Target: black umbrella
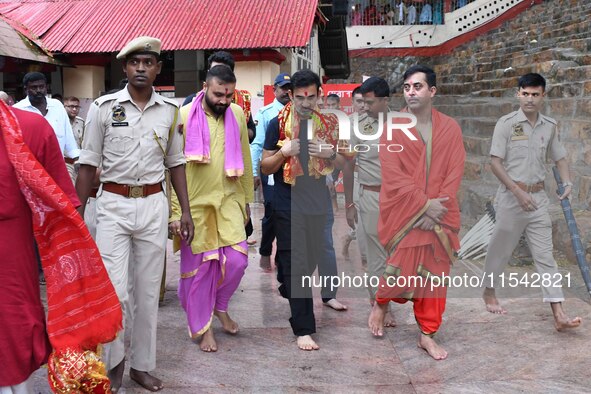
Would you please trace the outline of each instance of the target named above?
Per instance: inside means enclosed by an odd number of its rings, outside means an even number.
[[[571,238],[572,246],[575,253],[576,259],[586,286],[589,293],[591,294],[591,277],[585,255],[585,251],[582,244],[578,228],[574,217],[569,199],[567,198],[561,200],[561,204]],[[555,166],[552,170],[558,186],[557,192],[560,197],[564,192],[564,187],[557,167]]]

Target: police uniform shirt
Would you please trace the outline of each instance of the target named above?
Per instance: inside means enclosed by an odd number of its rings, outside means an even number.
[[[76,141],[78,148],[82,148],[82,143],[84,131],[84,119],[78,116],[76,116],[73,122],[71,122],[72,131],[73,131],[74,138]]]
[[[504,167],[512,180],[528,184],[535,184],[544,180],[546,175],[545,163],[548,157],[555,162],[565,157],[567,153],[563,144],[560,140],[557,130],[557,121],[540,113],[533,128],[520,108],[519,110],[501,117],[495,126],[490,154],[504,160]]]
[[[354,153],[356,149],[356,157],[358,169],[358,180],[360,184],[370,186],[378,186],[382,184],[381,173],[381,168],[379,156],[378,145],[381,142],[379,138],[371,140],[363,140],[356,136],[353,127],[355,127],[352,116],[351,127],[351,131],[350,148]],[[378,129],[378,119],[365,115],[364,117],[360,116],[359,125],[359,133],[366,135],[375,135]],[[380,149],[385,149],[385,147],[380,147]]]
[[[178,106],[174,101],[153,93],[143,112],[135,105],[126,88],[115,93],[101,97],[91,105],[87,118],[82,149],[79,162],[97,167],[102,163],[101,182],[105,183],[110,182],[131,185],[147,185],[164,181],[164,166],[172,168],[185,163],[182,136],[177,130],[176,123],[178,119]]]

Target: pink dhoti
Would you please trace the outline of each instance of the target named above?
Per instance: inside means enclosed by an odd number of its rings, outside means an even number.
[[[194,338],[203,334],[209,329],[212,321],[214,310],[226,312],[231,297],[236,290],[243,276],[248,263],[247,250],[247,244],[245,240],[240,243],[197,254],[193,254],[190,247],[182,243],[180,251],[181,276],[178,293],[181,304],[185,311],[187,316],[190,336]]]

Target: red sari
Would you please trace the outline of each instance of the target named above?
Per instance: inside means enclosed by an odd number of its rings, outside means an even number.
[[[432,114],[432,150],[429,173],[427,177],[427,146],[416,129],[410,129],[418,141],[411,141],[400,131],[394,130],[392,140],[388,142],[386,133],[382,137],[381,144],[401,144],[405,148],[399,153],[389,153],[386,149],[379,150],[382,169],[382,184],[380,196],[380,216],[378,226],[378,234],[382,243],[390,253],[385,273],[381,280],[376,297],[378,303],[385,303],[391,300],[398,302],[414,301],[415,315],[424,334],[433,334],[439,327],[445,306],[446,288],[442,286],[431,289],[429,277],[449,275],[452,253],[459,248],[460,213],[456,194],[459,189],[463,173],[465,156],[461,129],[455,120],[433,109]],[[428,208],[428,200],[440,197],[450,197],[443,205],[449,210],[441,222],[440,233],[411,228]],[[425,278],[423,287],[420,280],[410,280],[411,276]],[[396,286],[387,286],[395,282]]]
[[[0,354],[0,386],[14,385],[23,382],[33,372],[46,362],[51,349],[46,331],[45,316],[39,293],[39,276],[35,253],[31,210],[20,189],[15,172],[8,158],[4,144],[0,142],[0,202],[0,267],[0,346],[3,350]],[[47,121],[39,121],[40,115],[12,108],[13,112],[21,125],[24,140],[34,155],[76,206],[80,205],[74,187],[66,169],[61,151],[53,130]]]
[[[48,122],[39,115],[9,108],[0,100],[0,194],[3,203],[0,207],[0,247],[2,254],[0,277],[0,344],[3,350],[0,354],[0,386],[10,386],[22,383],[47,359],[50,346],[54,349],[49,357],[48,378],[52,391],[58,393],[84,392],[105,393],[110,392],[110,385],[104,366],[94,352],[99,344],[111,341],[120,329],[122,317],[120,304],[101,259],[97,248],[75,207],[80,205],[64,163],[54,132]],[[37,243],[47,285],[47,324],[39,295],[37,264],[33,248],[33,234]]]

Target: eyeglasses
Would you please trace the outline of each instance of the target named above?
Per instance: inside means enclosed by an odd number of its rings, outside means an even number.
[[[82,107],[78,105],[65,105],[64,107],[66,108],[79,109]]]

